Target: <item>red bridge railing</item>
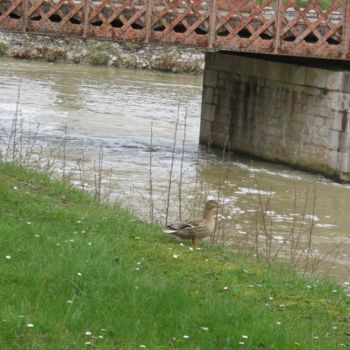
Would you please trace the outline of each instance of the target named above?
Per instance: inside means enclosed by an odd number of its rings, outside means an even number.
[[[343,0],[326,2],[321,0],[148,0],[99,0],[0,0],[0,30],[48,34],[140,42],[169,43],[203,48],[264,53],[297,55],[341,59],[350,59],[349,45],[350,37],[350,1]],[[300,2],[305,7],[300,7]]]

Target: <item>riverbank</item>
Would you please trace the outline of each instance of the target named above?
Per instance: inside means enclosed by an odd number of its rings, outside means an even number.
[[[201,73],[204,68],[204,53],[197,49],[187,48],[182,48],[174,46],[165,46],[150,44],[149,45],[132,43],[120,43],[108,41],[88,40],[73,38],[62,38],[50,36],[16,33],[0,32],[0,55],[8,57],[27,59],[38,59],[45,60],[49,62],[64,62],[78,64],[87,64],[138,69],[144,69],[178,73]]]
[[[51,181],[45,176],[5,164],[0,164],[1,226],[0,244],[1,317],[0,345],[5,349],[26,348],[34,344],[38,347],[64,349],[91,347],[102,349],[171,349],[240,349],[336,349],[349,348],[349,323],[350,299],[341,286],[331,282],[302,277],[284,266],[268,266],[219,247],[209,246],[204,242],[196,249],[186,242],[182,243],[164,235],[159,228],[141,223],[133,215],[118,207],[97,206],[88,195],[65,184]]]

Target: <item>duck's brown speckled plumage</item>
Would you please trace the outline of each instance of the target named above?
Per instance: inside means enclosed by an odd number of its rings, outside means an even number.
[[[165,231],[163,232],[172,234],[184,239],[191,239],[193,244],[195,244],[196,240],[205,238],[213,233],[215,229],[215,222],[214,213],[217,208],[222,208],[218,202],[214,200],[209,200],[206,204],[204,212],[203,217],[199,218],[190,218],[186,220],[178,222],[168,225]]]

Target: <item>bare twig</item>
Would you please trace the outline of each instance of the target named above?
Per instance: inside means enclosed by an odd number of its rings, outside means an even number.
[[[149,199],[150,219],[152,225],[154,222],[154,210],[153,191],[153,173],[152,175],[153,159],[152,155],[153,153],[153,121],[151,124],[150,140],[149,157]]]
[[[179,218],[181,221],[182,211],[182,190],[183,172],[183,168],[185,152],[186,133],[187,127],[187,104],[186,106],[186,110],[184,120],[184,130],[182,142],[182,150],[180,166],[180,170],[179,189]]]
[[[63,154],[62,163],[62,180],[65,181],[66,179],[66,166],[67,148],[67,127],[65,124],[63,138],[62,150],[63,148],[62,156]]]
[[[178,107],[178,112],[176,121],[175,125],[173,142],[171,159],[171,163],[169,176],[168,187],[167,198],[166,205],[165,220],[166,226],[168,223],[169,212],[170,202],[170,198],[173,178],[172,177],[174,164],[175,156],[175,152],[177,139],[177,135],[179,120],[179,112],[180,104]]]

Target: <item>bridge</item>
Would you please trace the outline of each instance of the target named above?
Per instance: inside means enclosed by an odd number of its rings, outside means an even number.
[[[349,44],[350,40],[350,4],[344,0],[336,1],[318,0],[142,0],[24,0],[0,0],[0,29],[19,32],[40,33],[58,35],[151,43],[168,43],[208,49],[236,51],[244,51],[271,54],[296,55],[350,60]]]
[[[117,0],[0,0],[0,30],[4,31],[129,42],[167,44],[201,48],[206,51],[206,62],[204,74],[200,142],[241,152],[311,170],[345,181],[350,181],[350,69],[350,1],[342,0]]]

